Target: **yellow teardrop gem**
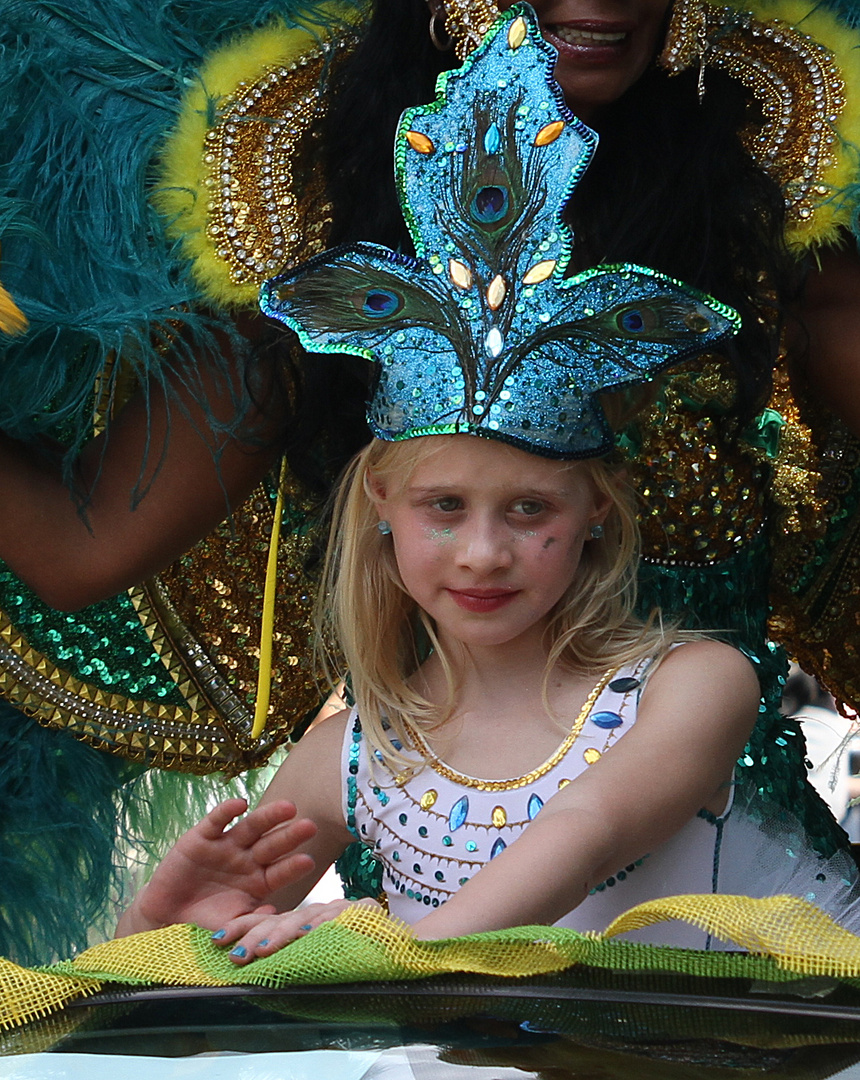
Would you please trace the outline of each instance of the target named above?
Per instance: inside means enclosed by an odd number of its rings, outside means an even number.
[[[562,778],[558,783],[558,789],[560,790],[564,788],[569,785],[571,781],[567,778]]]
[[[497,275],[490,284],[487,290],[487,301],[490,308],[494,311],[498,309],[502,303],[506,294],[506,284],[504,279],[501,275]]]
[[[461,289],[466,290],[471,288],[473,280],[471,270],[463,263],[454,259],[449,259],[449,275],[453,283]]]
[[[593,764],[600,759],[601,755],[599,751],[593,748],[589,748],[584,752],[583,757],[586,763],[589,765]]]
[[[410,130],[404,134],[411,148],[422,154],[430,154],[434,152],[435,148],[433,143],[429,137],[422,133]]]
[[[545,146],[550,144],[556,140],[560,135],[565,126],[565,121],[557,120],[543,127],[536,136],[534,142],[534,146]]]
[[[546,260],[534,264],[526,273],[523,278],[523,284],[528,285],[537,284],[549,278],[554,271],[558,260]]]
[[[511,49],[516,49],[524,42],[526,35],[526,25],[523,17],[518,17],[512,23],[508,32],[508,44]]]
[[[503,828],[507,822],[507,817],[506,812],[502,806],[496,806],[492,812],[492,823],[497,828]]]
[[[421,796],[420,803],[421,807],[426,810],[430,809],[436,802],[438,797],[437,791],[433,789],[429,789]]]

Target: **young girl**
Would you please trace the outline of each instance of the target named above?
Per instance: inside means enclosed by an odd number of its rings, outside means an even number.
[[[782,890],[813,892],[821,865],[809,857],[799,878],[779,836],[767,835],[732,790],[733,767],[758,715],[759,685],[750,661],[729,645],[705,638],[678,643],[654,621],[646,625],[633,618],[635,525],[623,480],[605,460],[555,461],[483,437],[427,436],[401,443],[374,442],[355,460],[341,494],[328,570],[333,626],[351,671],[358,705],[314,727],[290,752],[257,810],[227,830],[244,805],[236,800],[222,804],[180,841],[120,922],[119,935],[188,920],[210,928],[238,964],[270,953],[341,911],[346,901],[294,910],[322,873],[358,837],[384,867],[383,887],[389,909],[426,939],[523,924],[556,922],[578,929],[600,930],[633,904],[658,896],[719,891],[765,895],[775,888],[767,863],[782,863]],[[641,940],[704,946],[705,936],[692,928],[671,925],[641,932]],[[829,906],[837,916],[851,891],[847,885],[831,891]]]
[[[595,134],[568,113],[550,77],[555,58],[527,9],[510,11],[433,105],[405,113],[396,137],[397,180],[418,258],[367,245],[338,249],[268,283],[262,308],[291,326],[309,351],[358,353],[381,368],[367,419],[377,437],[354,461],[340,490],[321,595],[321,637],[349,673],[357,706],[317,725],[294,747],[257,810],[228,830],[244,803],[225,802],[180,841],[120,922],[120,935],[183,920],[207,926],[240,964],[274,951],[342,909],[343,903],[295,910],[325,869],[357,840],[378,864],[389,909],[424,937],[444,937],[535,922],[602,930],[615,915],[648,898],[710,891],[810,896],[851,924],[856,877],[846,856],[819,859],[787,811],[771,818],[765,793],[751,783],[735,785],[732,773],[760,711],[760,686],[751,662],[731,645],[701,638],[681,642],[659,624],[634,619],[637,542],[634,513],[611,454],[612,432],[598,400],[618,406],[624,395],[604,393],[650,379],[676,358],[709,349],[738,327],[736,312],[662,275],[624,263],[565,276],[572,245],[561,212],[595,145]],[[700,932],[673,927],[640,932],[644,940],[704,946]]]

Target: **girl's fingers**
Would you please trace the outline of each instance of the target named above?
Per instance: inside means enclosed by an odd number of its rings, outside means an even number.
[[[302,818],[283,824],[278,824],[264,833],[253,845],[252,853],[255,860],[261,866],[273,864],[284,857],[293,853],[295,849],[314,837],[317,832],[317,827],[311,819]]]
[[[231,798],[220,803],[209,812],[196,827],[206,839],[215,839],[221,836],[228,824],[247,810],[248,805],[246,800],[242,798]]]
[[[260,806],[247,814],[230,829],[230,837],[238,846],[249,848],[255,845],[264,834],[277,827],[292,821],[296,814],[296,807],[292,802],[281,800]]]
[[[270,894],[277,892],[281,889],[296,883],[315,869],[314,859],[310,855],[303,853],[296,853],[282,858],[266,868],[265,875],[266,887]]]
[[[215,944],[223,947],[235,941],[251,931],[268,918],[276,917],[274,905],[261,905],[252,912],[229,920],[221,927],[211,934],[211,939]]]
[[[293,911],[272,916],[257,923],[241,937],[231,949],[229,955],[233,962],[243,965],[258,957],[271,955],[292,942],[306,935],[324,922],[330,921],[351,905],[351,901],[339,900],[324,904],[313,904]]]

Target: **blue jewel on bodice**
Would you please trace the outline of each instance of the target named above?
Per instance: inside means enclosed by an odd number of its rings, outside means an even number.
[[[461,827],[465,822],[467,818],[469,807],[469,802],[468,797],[464,795],[452,806],[449,815],[448,823],[450,831],[455,831]]]
[[[620,715],[611,711],[603,711],[592,714],[591,719],[594,724],[603,729],[611,729],[622,725],[623,721]]]

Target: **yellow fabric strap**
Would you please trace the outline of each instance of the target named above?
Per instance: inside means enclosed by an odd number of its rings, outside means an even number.
[[[259,738],[264,729],[270,702],[272,667],[272,649],[277,583],[278,553],[284,502],[284,489],[286,478],[287,465],[285,457],[281,465],[273,522],[269,545],[261,624],[258,677],[255,712],[251,735],[255,738]]]
[[[532,926],[439,941],[418,941],[404,924],[375,909],[358,904],[277,953],[240,968],[230,961],[226,950],[212,945],[210,931],[182,924],[101,944],[52,969],[28,970],[0,960],[0,1028],[12,1028],[55,1011],[76,997],[96,992],[104,982],[181,985],[258,985],[271,987],[407,979],[462,972],[519,977],[555,973],[577,964],[631,971],[657,970],[712,977],[737,977],[786,982],[810,974],[846,979],[860,979],[860,940],[806,900],[787,896],[759,899],[722,895],[688,895],[657,900],[638,906],[615,920],[603,934],[583,934],[555,927]],[[749,951],[751,956],[613,941],[619,934],[676,918]]]

